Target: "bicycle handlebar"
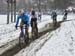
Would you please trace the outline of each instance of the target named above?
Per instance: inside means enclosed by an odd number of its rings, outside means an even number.
[[[23,25],[23,29],[26,29],[25,25],[24,27]],[[21,26],[16,26],[19,27]]]

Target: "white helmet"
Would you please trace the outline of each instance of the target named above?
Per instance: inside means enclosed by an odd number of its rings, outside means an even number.
[[[23,8],[22,10],[21,8],[18,13],[20,15],[22,15],[24,12]]]

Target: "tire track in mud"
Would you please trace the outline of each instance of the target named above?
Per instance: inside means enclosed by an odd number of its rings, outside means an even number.
[[[48,38],[46,38],[48,36],[46,33],[49,32],[53,31],[53,30],[57,29],[58,27],[60,27],[60,24],[61,22],[58,22],[58,24],[57,24],[58,26],[56,28],[48,29],[44,31],[39,33],[39,38],[31,42],[31,43],[29,43],[29,45],[26,46],[25,49],[26,51],[31,53],[32,51],[34,51],[34,47],[37,47],[37,45],[41,40],[44,40],[44,42],[42,42],[41,44],[39,44],[41,46],[38,49],[35,48],[35,52],[38,51],[44,44],[49,39],[49,37]],[[18,42],[14,47],[1,54],[0,56],[13,56],[18,53],[20,50],[23,50],[20,47]],[[50,28],[51,26],[49,24],[45,26],[49,26]],[[43,35],[45,35],[46,34],[47,36],[43,37]],[[31,48],[28,48],[28,47],[31,47]],[[18,39],[16,41],[18,41]],[[44,38],[45,38],[45,41]],[[35,46],[33,47],[33,46]],[[33,50],[31,51],[31,50]],[[42,37],[41,36],[42,36]],[[28,50],[28,51],[27,50]],[[29,53],[28,54],[29,54]]]
[[[35,46],[30,46],[34,48],[29,51],[30,52],[25,51],[23,51],[28,53],[24,56],[36,56],[36,52],[40,50],[44,44],[49,40],[47,39],[50,39],[52,35],[50,37],[49,34],[48,32],[45,36],[41,36],[44,37],[41,39],[40,40],[38,43],[37,42]],[[43,38],[45,37],[47,37],[47,38]],[[28,50],[30,48],[29,46]],[[36,41],[37,41],[37,40],[36,39]],[[18,56],[18,55],[17,54],[17,56]],[[49,36],[49,37],[48,37],[48,36]]]

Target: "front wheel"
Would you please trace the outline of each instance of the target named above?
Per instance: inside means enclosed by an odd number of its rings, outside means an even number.
[[[24,37],[19,37],[19,42],[20,48],[24,48],[26,45],[25,40],[24,42]]]

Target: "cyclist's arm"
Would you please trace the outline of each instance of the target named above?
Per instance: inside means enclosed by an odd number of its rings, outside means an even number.
[[[17,17],[16,25],[17,27],[19,22],[20,16]]]

